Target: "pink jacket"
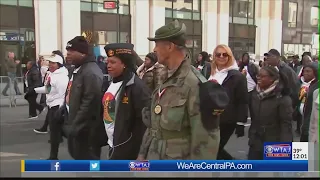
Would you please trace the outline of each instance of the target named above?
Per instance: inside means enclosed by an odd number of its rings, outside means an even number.
[[[318,89],[314,91],[313,96],[313,100],[312,111],[310,119],[309,134],[309,142],[313,142],[318,143],[319,141],[319,130],[318,126],[319,122],[319,89]]]

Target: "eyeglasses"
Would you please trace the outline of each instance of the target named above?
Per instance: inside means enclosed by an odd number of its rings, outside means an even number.
[[[215,56],[218,57],[225,57],[223,58],[228,57],[230,56],[226,53],[216,53]]]

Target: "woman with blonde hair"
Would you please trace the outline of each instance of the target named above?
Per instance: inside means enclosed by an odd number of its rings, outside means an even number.
[[[211,64],[211,75],[208,80],[216,81],[223,86],[226,90],[230,99],[229,104],[221,115],[220,120],[220,143],[218,155],[217,159],[229,160],[234,159],[228,152],[224,150],[224,146],[225,146],[235,130],[238,138],[244,136],[244,125],[247,121],[248,98],[246,77],[241,73],[231,50],[227,45],[218,45],[213,52],[213,60]]]

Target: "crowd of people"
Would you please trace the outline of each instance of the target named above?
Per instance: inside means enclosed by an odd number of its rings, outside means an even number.
[[[77,36],[68,42],[66,60],[60,51],[53,51],[50,57],[41,57],[38,62],[29,61],[27,65],[28,70],[25,76],[25,98],[29,103],[29,118],[37,118],[38,114],[44,111],[44,103],[48,109],[46,119],[42,127],[33,131],[40,133],[47,133],[49,128],[51,149],[48,160],[58,160],[59,145],[65,136],[67,140],[69,153],[73,159],[100,159],[102,146],[109,146],[109,159],[119,160],[184,159],[212,159],[231,160],[235,158],[226,151],[224,147],[234,133],[239,137],[244,137],[248,118],[252,118],[248,135],[249,139],[248,159],[263,159],[264,142],[293,142],[292,122],[297,121],[296,133],[300,135],[302,141],[318,142],[318,106],[319,102],[318,91],[318,61],[312,60],[310,54],[304,53],[300,63],[298,55],[293,57],[293,61],[289,63],[282,61],[280,54],[275,48],[264,54],[265,60],[258,66],[251,61],[248,53],[243,54],[242,58],[236,61],[230,48],[226,45],[219,45],[213,49],[212,55],[204,51],[199,54],[197,60],[193,63],[188,50],[185,46],[186,26],[182,23],[175,21],[160,28],[155,32],[155,36],[147,39],[155,42],[154,51],[146,55],[144,63],[136,54],[133,44],[125,43],[108,44],[104,48],[107,58],[100,56],[96,59],[89,52],[89,44],[83,36]],[[41,105],[36,102],[37,94],[44,94]],[[104,72],[113,78],[107,82],[103,76]]]

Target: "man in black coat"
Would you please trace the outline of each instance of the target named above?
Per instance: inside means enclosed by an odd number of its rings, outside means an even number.
[[[299,61],[299,56],[297,55],[295,55],[291,58],[293,58],[292,62],[289,63],[289,66],[297,73],[298,73],[297,70],[298,72],[298,68],[301,64]]]
[[[299,87],[298,83],[298,79],[297,75],[293,69],[288,65],[284,62],[280,60],[280,54],[276,49],[272,49],[268,51],[270,52],[264,54],[264,55],[267,59],[267,64],[271,66],[277,67],[279,71],[281,71],[287,76],[288,80],[288,82],[287,83],[291,91],[290,94],[291,99],[292,99],[293,106],[294,108],[297,102],[295,100],[298,95]]]
[[[40,73],[36,65],[36,62],[34,61],[28,61],[27,64],[27,71],[24,77],[24,92],[26,93],[24,97],[28,102],[29,104],[29,119],[34,119],[38,118],[37,110],[39,111],[39,115],[43,110],[45,108],[36,102],[37,96],[38,95],[34,90],[34,88],[42,86],[41,85]]]
[[[99,159],[100,153],[99,149],[102,145],[101,138],[99,137],[104,137],[105,132],[103,122],[100,116],[101,106],[101,95],[103,75],[100,69],[96,63],[94,57],[88,54],[89,47],[87,42],[83,36],[78,36],[68,42],[66,49],[67,49],[67,59],[72,61],[72,63],[75,67],[67,89],[66,102],[66,106],[68,113],[68,117],[64,124],[64,132],[68,139],[68,149],[71,156],[76,160]]]

